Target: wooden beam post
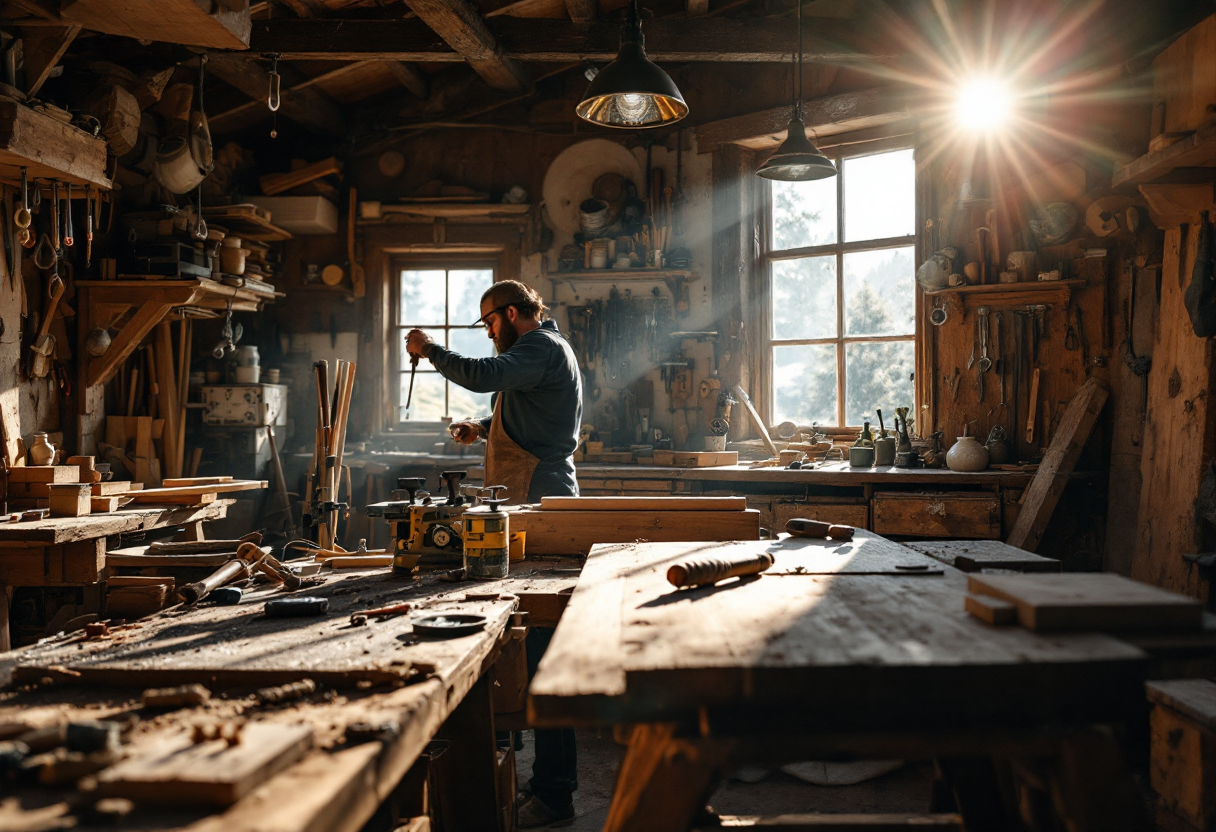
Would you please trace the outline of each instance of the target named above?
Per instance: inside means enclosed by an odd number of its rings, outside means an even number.
[[[724,389],[732,389],[737,383],[749,388],[745,368],[749,359],[747,345],[756,336],[744,337],[750,329],[744,322],[757,316],[747,314],[744,297],[752,298],[755,303],[764,303],[763,296],[755,290],[756,230],[756,179],[754,175],[754,155],[751,151],[731,145],[721,147],[713,156],[713,185],[712,288],[714,327],[720,334],[718,344],[721,360],[720,372]],[[735,418],[733,423],[743,429],[740,433],[732,426],[732,438],[743,435],[749,428],[746,418]],[[759,411],[763,417],[768,409],[765,397],[758,396]],[[751,383],[751,395],[757,396],[757,386]]]
[[[586,23],[596,18],[598,11],[598,5],[597,0],[565,0],[566,7],[571,20],[576,23]]]
[[[83,27],[76,25],[59,27],[39,27],[35,29],[26,29],[23,33],[23,44],[24,66],[27,96],[36,96],[54,68]]]
[[[407,4],[421,19],[453,49],[467,60],[470,66],[493,88],[513,92],[522,92],[532,84],[527,72],[516,60],[506,56],[494,35],[476,9],[466,0],[407,0]]]
[[[387,61],[384,66],[397,78],[399,83],[420,99],[426,100],[430,91],[430,85],[426,76],[416,67],[412,64],[399,61]]]

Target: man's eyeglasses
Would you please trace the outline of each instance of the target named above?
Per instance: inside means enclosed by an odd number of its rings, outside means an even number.
[[[514,304],[505,304],[507,305],[500,306],[483,315],[473,326],[482,326],[488,331],[490,327],[490,322],[486,319],[495,314],[505,312],[505,310]]]

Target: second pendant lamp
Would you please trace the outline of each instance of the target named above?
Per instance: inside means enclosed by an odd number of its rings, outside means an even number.
[[[684,118],[690,111],[679,90],[669,75],[647,58],[636,0],[632,0],[621,35],[621,45],[616,59],[599,71],[576,108],[577,114],[586,121],[604,126],[627,129],[652,128],[670,125]]]
[[[802,114],[801,80],[802,76],[802,0],[797,0],[797,17],[798,45],[794,76],[794,91],[793,112],[787,128],[787,138],[757,170],[757,175],[766,179],[789,181],[809,181],[827,178],[836,175],[837,171],[832,161],[821,152],[807,136]]]

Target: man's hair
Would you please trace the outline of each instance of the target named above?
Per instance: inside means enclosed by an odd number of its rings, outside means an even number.
[[[504,280],[493,284],[490,288],[483,293],[481,300],[483,305],[488,298],[492,304],[493,308],[512,306],[516,307],[520,315],[526,318],[540,318],[543,314],[548,312],[548,307],[544,303],[539,293],[531,287],[521,282],[513,280]]]

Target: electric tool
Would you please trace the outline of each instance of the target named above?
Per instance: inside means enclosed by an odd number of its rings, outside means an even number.
[[[369,517],[382,517],[392,525],[393,573],[401,575],[409,575],[417,568],[451,569],[463,564],[462,518],[469,506],[459,491],[459,483],[466,477],[467,471],[444,471],[440,476],[447,490],[446,501],[440,504],[435,503],[429,493],[423,490],[424,478],[401,478],[397,480],[398,489],[391,493],[395,500],[368,505],[366,510]]]

